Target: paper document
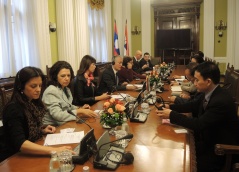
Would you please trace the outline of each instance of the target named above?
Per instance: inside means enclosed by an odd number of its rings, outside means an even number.
[[[181,83],[186,79],[175,79],[176,82]]]
[[[171,86],[171,90],[174,92],[178,92],[176,91],[181,92],[182,91],[181,86]]]
[[[127,86],[135,86],[140,89],[142,89],[143,85],[144,84],[127,84]]]
[[[125,99],[127,99],[125,98],[129,95],[127,94],[122,93],[115,95],[111,95],[112,98],[117,99],[123,99],[121,100]]]
[[[3,125],[2,120],[0,120],[0,127],[4,126]]]
[[[65,133],[49,134],[48,133],[45,139],[44,145],[46,146],[51,145],[66,144],[75,143],[79,143],[81,141],[84,136],[84,131],[80,131],[82,132]]]

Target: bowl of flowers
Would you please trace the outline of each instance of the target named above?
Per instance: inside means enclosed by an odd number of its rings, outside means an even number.
[[[102,124],[104,128],[112,128],[114,131],[115,127],[122,125],[123,121],[123,119],[126,115],[125,111],[124,113],[125,108],[123,104],[120,100],[112,98],[111,99],[106,101],[103,106],[103,111],[101,113],[100,119],[100,123]]]

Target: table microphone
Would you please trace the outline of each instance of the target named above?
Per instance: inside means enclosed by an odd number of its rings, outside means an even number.
[[[77,123],[83,123],[86,124],[90,129],[93,128],[82,119],[76,115],[70,110],[67,110],[67,112],[71,115],[75,116],[77,119]]]
[[[109,95],[113,95],[111,94],[115,91],[117,91],[117,90],[116,86],[113,85],[110,93],[107,94]]]
[[[163,105],[164,106],[158,106],[155,104],[154,104],[157,109],[159,110],[163,110],[163,107],[165,107],[165,103],[162,97],[160,96],[159,95],[155,103],[158,102],[156,103],[161,103],[162,101]]]
[[[94,160],[94,166],[95,168],[99,168],[104,169],[105,166],[106,168],[107,164],[108,163],[99,162],[101,157],[100,157],[99,153],[102,147],[103,146],[117,141],[127,139],[131,139],[133,138],[133,134],[129,134],[121,138],[117,139],[113,141],[107,142],[101,145],[100,146],[96,154],[96,158]],[[130,157],[130,158],[126,160],[131,162],[129,163],[130,162],[125,162],[125,164],[129,164],[133,162],[134,158],[132,154],[130,153],[126,153],[126,154],[130,154],[132,155],[126,157]],[[121,162],[113,162],[116,163],[121,164]]]

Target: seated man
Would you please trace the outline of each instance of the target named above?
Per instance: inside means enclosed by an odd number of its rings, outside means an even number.
[[[141,74],[145,71],[143,70],[147,67],[146,63],[144,66],[140,67],[140,63],[142,56],[142,52],[139,50],[138,49],[135,53],[135,56],[133,58],[133,69],[132,67],[133,71],[134,71],[139,74]]]
[[[117,72],[121,70],[123,59],[121,56],[117,56],[116,58],[115,56],[113,63],[112,61],[112,66],[104,70],[99,86],[98,90],[100,93],[104,93],[106,92],[110,93],[117,90],[133,90],[138,88],[132,85],[127,85],[128,83],[129,82],[119,83],[119,79],[117,75]]]
[[[232,97],[226,90],[221,88],[219,84],[220,78],[220,72],[218,66],[212,62],[204,62],[196,67],[194,75],[195,79],[194,83],[198,91],[204,95],[199,99],[184,104],[178,105],[165,105],[165,109],[156,111],[158,116],[168,119],[169,118],[171,123],[185,127],[194,131],[195,145],[196,149],[197,165],[197,172],[205,172],[220,171],[225,163],[225,157],[216,155],[214,151],[216,144],[220,144],[239,145],[239,130],[238,119],[235,104]],[[189,113],[194,112],[192,117],[188,117],[180,113]]]
[[[153,66],[150,59],[150,55],[147,51],[145,54],[144,52],[144,57],[141,59],[139,63],[141,68],[142,68],[144,72],[148,71],[153,70]],[[145,65],[147,65],[147,67],[143,69],[144,64]]]
[[[181,84],[181,88],[183,92],[179,95],[181,96],[172,96],[171,95],[170,100],[176,104],[182,104],[187,102],[188,101],[193,100],[190,98],[194,97],[195,99],[194,95],[199,95],[201,94],[196,94],[197,92],[195,85],[193,84],[194,82],[194,73],[195,67],[199,64],[191,62],[186,67],[185,71],[185,75],[187,79],[187,80],[180,83]]]

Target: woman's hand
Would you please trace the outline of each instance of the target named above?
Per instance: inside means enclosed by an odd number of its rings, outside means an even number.
[[[55,133],[56,129],[54,126],[49,125],[47,126],[43,129],[42,128],[42,133],[45,134],[50,134]]]
[[[85,109],[79,108],[81,109],[77,109],[77,115],[80,114],[82,114],[87,117],[97,117],[98,115],[93,111],[89,109]]]
[[[60,147],[54,147],[53,150],[54,151],[58,152],[56,153],[60,153],[60,152],[68,150],[74,155],[77,153],[73,151],[72,152],[72,147],[68,146],[62,146]]]
[[[104,93],[100,96],[100,100],[103,100],[108,99],[112,96],[107,94],[108,93]]]
[[[82,107],[82,109],[90,109],[90,105],[88,104],[84,104]]]

